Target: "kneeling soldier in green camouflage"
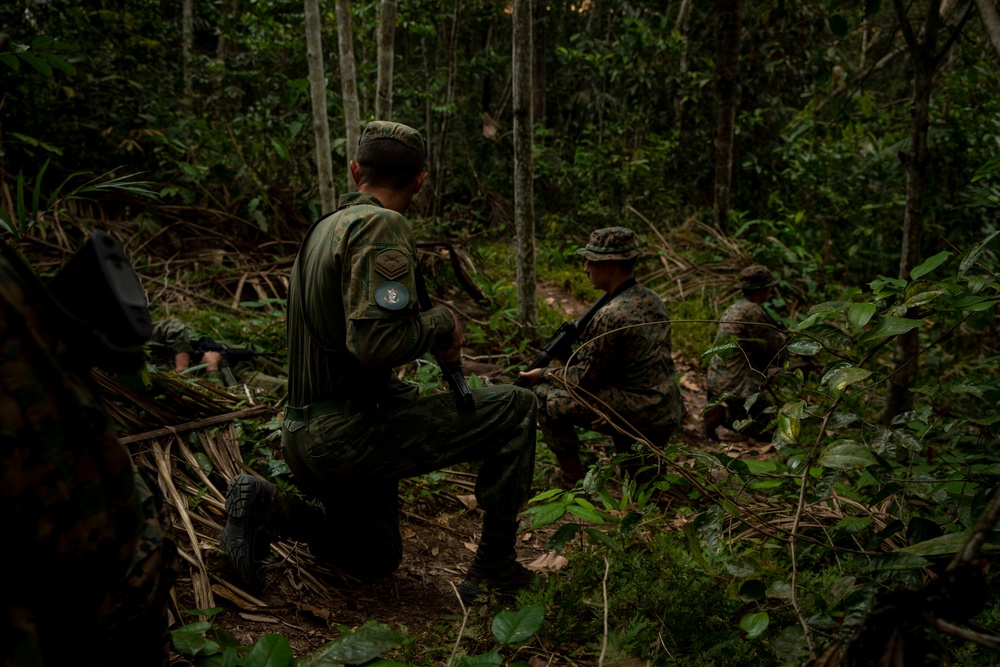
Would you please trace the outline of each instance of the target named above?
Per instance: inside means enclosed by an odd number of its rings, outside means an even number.
[[[289,384],[289,407],[285,409],[282,443],[295,482],[320,502],[305,503],[252,475],[239,475],[231,481],[226,504],[228,519],[220,540],[233,568],[250,586],[262,584],[261,562],[271,541],[280,535],[307,541],[312,551],[358,579],[369,580],[390,574],[400,565],[402,554],[398,504],[398,480],[435,471],[460,462],[480,462],[474,493],[484,512],[481,542],[459,592],[467,603],[487,588],[508,594],[531,584],[534,576],[516,560],[515,544],[520,510],[529,496],[534,466],[536,405],[532,392],[512,386],[493,386],[473,391],[474,409],[463,412],[448,393],[419,398],[416,388],[400,381],[393,369],[431,352],[442,364],[459,362],[464,335],[452,312],[444,306],[430,306],[419,274],[414,236],[404,213],[424,181],[425,143],[418,131],[397,123],[374,121],[366,126],[351,171],[359,190],[341,197],[339,210],[317,221],[306,236],[292,270],[287,312]]]
[[[774,403],[761,388],[767,378],[769,366],[780,360],[787,338],[761,305],[770,297],[772,287],[778,283],[767,267],[757,264],[745,268],[741,271],[739,283],[743,297],[727,308],[721,316],[715,343],[729,336],[735,337],[739,342],[739,349],[725,359],[717,355],[711,359],[707,372],[708,401],[729,392],[731,397],[710,409],[704,414],[703,433],[711,440],[718,441],[717,427],[724,426],[732,428],[735,422],[750,419],[754,420],[741,428],[740,433],[758,439],[769,421],[762,418],[764,410]],[[745,403],[749,397],[755,397],[753,404],[747,410]]]
[[[539,398],[539,426],[549,447],[556,455],[561,468],[563,483],[568,486],[585,476],[580,456],[580,441],[573,427],[582,427],[612,435],[617,451],[627,453],[635,439],[621,434],[611,423],[598,417],[595,409],[609,415],[616,424],[663,444],[682,421],[685,410],[676,379],[676,368],[672,358],[671,327],[666,307],[658,295],[638,283],[633,274],[637,259],[644,251],[637,246],[633,231],[622,226],[595,230],[585,247],[575,251],[587,260],[585,268],[593,286],[606,292],[611,298],[593,317],[583,332],[577,354],[566,367],[554,369],[541,368],[521,373]]]

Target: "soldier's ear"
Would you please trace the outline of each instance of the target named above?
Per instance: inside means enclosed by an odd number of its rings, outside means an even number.
[[[426,171],[422,171],[415,177],[412,185],[413,189],[413,194],[415,195],[419,192],[429,173]]]

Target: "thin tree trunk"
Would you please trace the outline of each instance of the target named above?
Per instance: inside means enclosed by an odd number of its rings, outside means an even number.
[[[532,335],[537,324],[535,258],[534,239],[532,136],[533,130],[532,101],[532,35],[531,0],[513,0],[513,116],[514,164],[514,218],[517,235],[516,264],[516,275],[518,302],[518,317],[523,335]]]
[[[336,192],[333,180],[328,116],[327,109],[324,64],[322,54],[321,22],[319,12],[318,0],[304,0],[308,68],[310,88],[318,183],[322,215],[336,210]]]
[[[184,97],[189,105],[192,103],[193,91],[191,65],[191,60],[193,52],[193,0],[183,0],[182,5],[182,19],[181,23],[182,41],[182,68],[184,92]]]
[[[719,0],[717,11],[720,17],[720,33],[716,66],[717,116],[716,138],[715,142],[716,158],[713,213],[715,225],[720,232],[726,233],[728,213],[730,209],[734,148],[734,128],[737,103],[736,88],[740,48],[740,36],[742,24],[742,0]]]
[[[375,118],[381,120],[392,120],[392,95],[395,27],[397,8],[397,0],[381,0],[380,9],[380,21],[378,33],[378,59],[377,88],[375,104]]]
[[[997,57],[1000,58],[1000,17],[995,0],[975,0],[979,12],[991,44]]]
[[[335,0],[335,13],[338,25],[338,36],[343,105],[344,109],[346,147],[348,163],[356,159],[361,126],[354,53],[350,0]],[[348,167],[347,172],[347,190],[352,193],[357,189]]]
[[[533,114],[533,122],[544,123],[546,116],[546,92],[547,84],[546,61],[546,35],[548,18],[544,16],[536,19],[533,23],[534,34],[533,39],[533,78],[532,82],[533,96],[532,104]],[[544,6],[536,7],[540,13],[545,11]]]
[[[901,0],[892,0],[910,53],[913,70],[913,89],[911,101],[911,126],[909,151],[900,155],[906,174],[906,192],[899,273],[900,278],[908,281],[911,269],[919,262],[929,158],[928,139],[930,104],[934,74],[937,64],[935,53],[938,32],[940,28],[940,0],[929,0],[924,29],[924,42],[919,42],[913,32]],[[908,409],[913,402],[909,392],[918,367],[916,359],[919,349],[919,331],[915,329],[897,337],[892,362],[892,372],[886,384],[886,393],[882,423],[889,424],[892,418]]]
[[[447,77],[444,104],[437,144],[437,150],[432,154],[433,166],[432,171],[435,175],[433,185],[432,215],[437,216],[440,212],[444,181],[446,180],[445,157],[449,127],[455,95],[455,85],[457,73],[457,61],[458,31],[461,14],[462,0],[455,0],[447,55],[448,63]]]
[[[689,69],[689,54],[687,34],[687,28],[691,11],[691,0],[682,0],[675,25],[674,31],[682,40],[682,46],[679,58],[679,70],[683,81]],[[682,95],[677,95],[674,102],[675,120],[675,126],[679,133],[683,128],[683,111],[684,101]]]

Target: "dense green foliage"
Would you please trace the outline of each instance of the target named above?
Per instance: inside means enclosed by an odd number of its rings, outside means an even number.
[[[781,298],[771,304],[783,318],[796,360],[772,378],[781,401],[768,412],[774,455],[739,458],[673,443],[646,442],[659,456],[660,469],[637,481],[620,477],[616,462],[601,459],[582,487],[539,494],[526,515],[536,527],[561,522],[551,547],[568,555],[571,565],[521,602],[544,605],[547,623],[534,626],[540,640],[583,659],[638,656],[660,664],[800,664],[829,644],[847,641],[879,604],[947,582],[967,596],[965,608],[935,607],[933,613],[999,630],[1000,605],[989,534],[977,560],[947,569],[1000,488],[1000,456],[996,452],[1000,371],[996,332],[1000,127],[1000,76],[989,43],[970,0],[946,3],[944,38],[956,35],[935,76],[928,132],[931,155],[920,263],[905,281],[897,277],[911,131],[911,69],[893,3],[876,0],[760,0],[744,3],[729,246],[708,235],[679,249],[695,266],[764,261],[781,277]],[[0,28],[11,38],[0,50],[0,227],[16,237],[65,213],[66,200],[98,199],[103,215],[134,220],[138,228],[171,237],[176,219],[228,227],[234,238],[281,242],[296,237],[318,213],[301,2],[194,3],[193,57],[182,63],[181,3],[19,1],[0,4]],[[544,101],[535,107],[535,204],[540,276],[586,301],[594,298],[570,252],[593,227],[622,224],[637,228],[663,256],[680,229],[711,219],[718,7],[707,0],[556,3],[535,7],[535,47]],[[413,214],[422,237],[458,237],[477,257],[488,320],[467,327],[471,345],[511,366],[531,351],[518,332],[509,241],[512,234],[511,27],[509,2],[447,3],[417,0],[400,4],[396,34],[394,119],[422,128],[430,141],[432,177]],[[921,337],[913,409],[882,422],[881,404],[895,338],[911,330]],[[280,350],[280,304],[259,303],[242,325],[214,313],[191,314],[193,325],[216,337],[243,340],[251,332],[269,349]],[[377,1],[352,5],[362,120],[374,113]],[[926,660],[978,665],[996,661],[986,649],[932,632],[904,615],[892,618]],[[332,4],[322,6],[327,90],[338,189],[346,180],[342,102]],[[203,621],[174,634],[182,654],[255,663],[252,654]],[[285,484],[286,469],[271,447],[274,423],[261,427],[249,463]],[[714,326],[674,322],[675,348],[691,358],[708,349]],[[673,305],[675,319],[710,320],[718,309],[702,292]],[[434,365],[420,364],[409,378],[428,392],[441,389]],[[484,641],[480,665],[507,660]],[[922,2],[904,3],[918,32]],[[705,355],[733,353],[735,341],[722,341]],[[291,656],[272,636],[260,650]],[[543,310],[541,326],[553,327],[562,315]]]

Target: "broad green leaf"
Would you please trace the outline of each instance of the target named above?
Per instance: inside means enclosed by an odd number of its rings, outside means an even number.
[[[859,329],[865,326],[876,312],[876,305],[866,302],[851,304],[848,313],[848,320],[851,326]]]
[[[769,615],[765,612],[757,612],[744,615],[741,619],[739,625],[742,630],[747,633],[747,638],[750,639],[756,638],[765,632],[769,624]]]
[[[490,653],[474,656],[465,656],[457,661],[458,667],[489,667],[498,666],[503,664],[503,659],[499,653],[495,651]]]
[[[985,164],[981,166],[973,176],[971,182],[975,182],[989,174],[994,172],[1000,170],[1000,155],[993,155]]]
[[[1000,232],[1000,230],[992,233],[982,241],[974,245],[960,262],[958,275],[962,276],[977,262],[980,255],[986,247]]]
[[[273,634],[262,635],[245,659],[245,667],[288,667],[292,661],[292,651],[287,639],[283,635]]]
[[[567,523],[559,527],[559,528],[549,539],[546,545],[546,549],[562,550],[570,541],[575,539],[581,530],[581,526],[576,523]]]
[[[539,494],[530,499],[527,503],[531,504],[546,500],[565,493],[565,491],[559,488],[553,488],[555,489],[550,489]]]
[[[46,35],[42,35],[32,39],[31,44],[31,49],[42,49],[47,48],[54,44],[55,40],[53,37]]]
[[[561,518],[565,515],[567,510],[566,506],[561,503],[550,503],[541,506],[532,518],[532,528],[537,529],[553,523]]]
[[[709,575],[715,576],[715,572],[705,559],[701,547],[697,532],[693,523],[689,522],[682,525],[682,531],[688,539],[688,545],[692,556],[696,562],[700,564]]]
[[[880,339],[905,333],[924,324],[922,320],[909,319],[900,317],[886,316],[871,330],[862,335],[858,343],[872,342]]]
[[[400,645],[406,637],[384,624],[369,620],[365,625],[326,644],[304,661],[299,661],[299,667],[320,667],[337,664],[360,664],[365,663]]]
[[[725,360],[739,349],[739,343],[737,337],[729,335],[723,338],[714,345],[705,351],[701,356],[709,358],[717,354]]]
[[[20,58],[22,59],[39,72],[48,77],[51,77],[53,72],[51,66],[45,61],[28,52],[19,53]]]
[[[876,572],[896,570],[905,570],[918,569],[929,566],[930,562],[918,554],[909,553],[898,549],[874,558],[871,565],[872,572]]]
[[[843,391],[848,385],[862,381],[871,375],[873,371],[852,366],[840,368],[826,374],[823,379],[827,385],[839,391]]]
[[[41,58],[54,67],[61,70],[70,75],[74,75],[78,72],[73,65],[62,58],[54,54],[46,52],[36,54]]]
[[[545,607],[541,605],[529,605],[517,611],[504,610],[497,614],[492,624],[492,632],[497,641],[506,644],[517,644],[529,639],[541,626],[544,620]]]
[[[938,297],[947,293],[944,289],[933,288],[920,291],[915,291],[907,295],[904,305],[908,308],[914,308],[928,303]],[[924,285],[928,284],[923,281],[920,282]]]
[[[877,464],[877,461],[865,445],[852,440],[838,440],[825,448],[819,457],[817,463],[824,467],[838,469],[857,469]]]
[[[20,67],[20,61],[17,57],[9,53],[5,53],[0,55],[0,62],[2,62],[12,69],[18,71]]]
[[[281,142],[275,138],[271,137],[271,142],[272,146],[277,154],[281,159],[286,161],[290,159],[290,155],[288,150],[286,146]]]
[[[929,273],[945,262],[952,254],[950,251],[942,251],[926,260],[922,263],[911,270],[910,275],[911,280],[915,280]]]
[[[739,508],[725,497],[719,497],[718,499],[719,503],[726,513],[735,518],[739,518],[741,516],[741,512]]]
[[[778,412],[777,425],[772,441],[777,450],[787,445],[797,443],[801,425],[801,420],[806,402],[800,400],[785,403]]]
[[[179,653],[189,656],[194,656],[206,648],[207,641],[200,632],[194,631],[187,631],[182,628],[171,632],[171,642],[174,650]]]
[[[571,505],[565,509],[571,514],[592,523],[602,524],[605,522],[603,517],[595,510],[591,506],[591,508],[582,507],[577,505]]]
[[[814,355],[823,350],[822,346],[819,342],[803,336],[797,336],[787,345],[787,350],[792,353],[802,356],[809,356]]]
[[[954,554],[961,550],[971,535],[971,531],[962,531],[962,532],[946,534],[895,550],[894,553],[899,552],[913,554],[919,556],[938,556]]]

